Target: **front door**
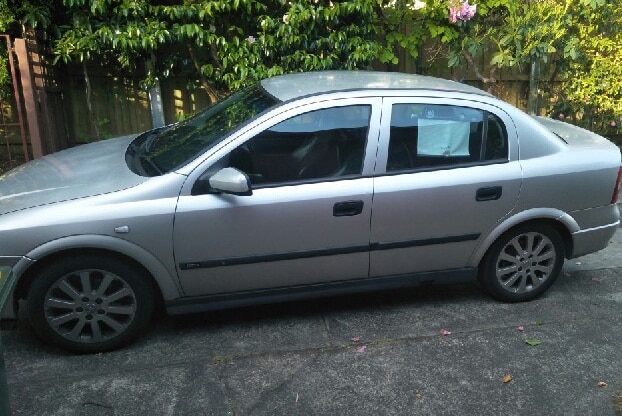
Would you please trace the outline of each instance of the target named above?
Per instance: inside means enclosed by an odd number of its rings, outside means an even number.
[[[369,269],[369,239],[373,183],[370,173],[374,167],[380,112],[380,100],[367,99],[314,104],[293,109],[270,126],[259,128],[247,138],[233,139],[239,141],[233,148],[212,159],[204,169],[206,177],[223,167],[233,167],[247,174],[252,185],[252,195],[242,196],[208,193],[192,195],[192,183],[186,184],[179,199],[175,220],[174,237],[175,256],[181,283],[186,295],[191,296],[227,293],[294,286],[367,277]]]

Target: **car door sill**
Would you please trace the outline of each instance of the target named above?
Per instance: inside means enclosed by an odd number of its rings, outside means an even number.
[[[263,304],[287,302],[308,299],[385,290],[398,289],[412,287],[427,283],[456,283],[474,280],[477,273],[477,268],[462,268],[449,270],[360,279],[286,287],[248,291],[179,298],[166,302],[166,309],[169,314],[179,314],[240,307]]]

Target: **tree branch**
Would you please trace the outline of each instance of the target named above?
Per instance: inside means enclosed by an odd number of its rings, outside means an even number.
[[[474,71],[476,77],[485,84],[491,84],[496,83],[497,80],[495,79],[494,75],[497,69],[496,66],[491,69],[490,73],[490,77],[484,77],[481,73],[478,67],[475,63],[473,57],[468,53],[464,52],[462,55],[467,62],[469,67]]]
[[[216,103],[218,101],[218,97],[216,92],[211,86],[201,70],[201,67],[198,58],[194,49],[191,43],[187,43],[187,48],[192,61],[198,74],[202,87],[205,89],[212,104]]]

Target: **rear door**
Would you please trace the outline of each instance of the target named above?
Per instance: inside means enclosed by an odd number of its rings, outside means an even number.
[[[379,153],[374,186],[374,202],[371,229],[370,277],[464,268],[476,246],[491,230],[516,205],[521,185],[521,168],[519,164],[516,132],[509,116],[497,108],[480,103],[460,100],[423,98],[411,99],[401,97],[384,99]]]

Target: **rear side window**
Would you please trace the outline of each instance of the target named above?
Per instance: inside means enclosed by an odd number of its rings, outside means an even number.
[[[450,167],[467,163],[507,159],[507,133],[505,127],[499,118],[485,111],[466,107],[443,105],[405,104],[395,104],[392,111],[389,148],[387,167],[387,172],[432,167]]]
[[[486,139],[484,143],[484,160],[507,160],[508,156],[508,148],[507,131],[503,122],[495,115],[488,113],[487,116],[487,120]]]

